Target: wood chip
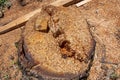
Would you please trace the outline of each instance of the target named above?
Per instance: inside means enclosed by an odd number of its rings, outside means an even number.
[[[83,1],[82,1],[76,4],[77,7],[79,7],[93,0],[85,0]]]

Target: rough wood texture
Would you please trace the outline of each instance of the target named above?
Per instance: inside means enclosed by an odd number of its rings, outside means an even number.
[[[75,8],[68,7],[70,8],[58,7],[48,6],[44,9],[42,9],[41,13],[37,15],[30,20],[26,23],[25,29],[23,33],[23,40],[21,40],[25,43],[19,43],[24,47],[19,48],[20,52],[19,59],[21,66],[27,70],[35,75],[41,76],[45,80],[70,80],[76,78],[78,80],[82,77],[86,76],[86,70],[88,69],[89,65],[91,59],[90,58],[93,52],[95,47],[95,43],[90,33],[85,19],[81,16],[80,15],[79,11]],[[42,27],[44,28],[38,28],[38,26]],[[43,30],[46,28],[47,31]],[[72,9],[72,14],[71,12]],[[39,21],[37,20],[40,19]],[[40,23],[42,22],[43,24]],[[37,27],[36,25],[37,22]],[[46,24],[47,22],[47,26]]]

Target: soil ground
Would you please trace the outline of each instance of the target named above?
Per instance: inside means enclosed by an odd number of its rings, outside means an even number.
[[[92,66],[90,66],[89,77],[86,79],[91,80],[120,80],[120,0],[93,0],[93,1],[78,8],[79,12],[80,10],[81,15],[85,17],[87,21],[90,26],[90,30],[96,42],[96,44],[95,57],[94,55]],[[17,44],[16,42],[18,42],[21,36],[22,28],[18,28],[20,29],[17,29],[2,35],[0,35],[0,80],[37,80],[37,79],[29,77],[29,78],[23,75],[26,75],[22,73],[18,65],[18,61]],[[27,5],[21,6],[19,2],[21,0],[11,0],[12,5],[10,9],[5,11],[5,15],[4,18],[0,18],[0,26],[2,26],[23,15],[29,13],[29,12],[41,7],[41,6],[49,3],[56,0],[42,0],[42,2],[39,0],[24,0],[28,3],[25,4]],[[74,5],[71,7],[75,7]]]

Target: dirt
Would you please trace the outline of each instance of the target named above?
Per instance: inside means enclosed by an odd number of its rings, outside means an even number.
[[[91,68],[89,75],[90,73],[90,75],[88,79],[91,80],[114,80],[110,77],[114,74],[115,75],[117,75],[113,77],[117,79],[116,80],[120,80],[117,78],[120,77],[120,74],[118,73],[120,68],[120,38],[118,38],[118,35],[120,35],[119,31],[120,29],[120,1],[116,0],[112,1],[112,0],[109,1],[105,0],[94,0],[94,1],[90,3],[92,4],[84,5],[82,10],[82,8],[78,9],[82,12],[86,12],[82,14],[87,18],[87,21],[90,28],[90,30],[97,44],[96,45],[95,54],[92,67]],[[88,8],[89,9],[84,9],[84,8]],[[117,36],[116,34],[117,32]]]
[[[89,75],[87,76],[87,80],[120,80],[120,35],[120,1],[118,0],[94,0],[78,8],[76,8],[80,13],[82,17],[86,20],[88,27],[96,43],[95,52],[91,59],[91,66],[90,64],[87,72]],[[2,35],[0,35],[0,79],[3,80],[25,80],[29,79],[36,80],[38,79],[31,77],[26,77],[25,75],[19,67],[18,63],[17,60],[18,62],[17,42],[20,40],[21,36],[21,32],[22,32],[21,28],[15,30]],[[43,0],[42,2],[37,0],[25,0],[24,5],[20,5],[22,4],[18,2],[21,0],[11,0],[12,4],[12,7],[8,10],[5,11],[5,15],[4,18],[0,18],[0,26],[4,25],[21,16],[33,10],[41,7],[41,6],[56,0]],[[75,5],[71,6],[75,8]]]

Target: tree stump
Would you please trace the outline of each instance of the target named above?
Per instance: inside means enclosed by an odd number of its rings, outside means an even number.
[[[24,30],[23,31],[22,37],[19,43],[19,61],[21,66],[26,73],[35,77],[39,77],[40,79],[47,80],[68,80],[73,79],[78,80],[85,75],[82,75],[88,70],[92,55],[95,47],[95,43],[89,31],[89,29],[85,19],[81,16],[80,12],[76,9],[71,7],[66,8],[62,7],[46,6],[48,7],[43,7],[41,12],[33,17],[27,22]]]

